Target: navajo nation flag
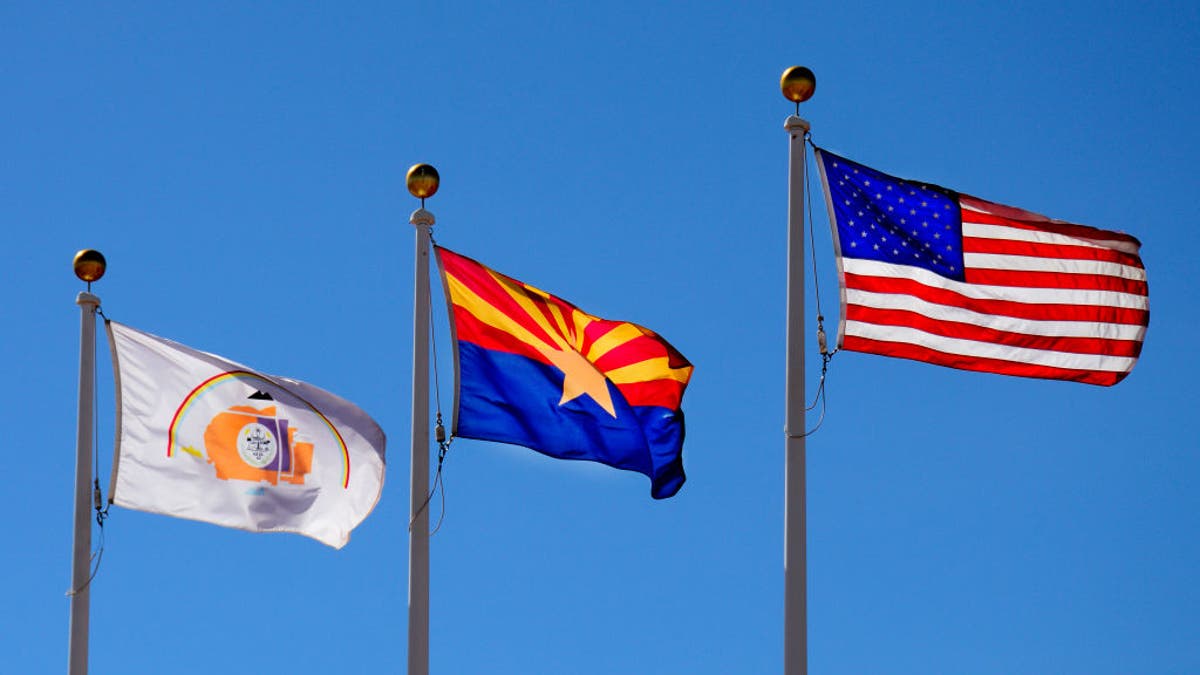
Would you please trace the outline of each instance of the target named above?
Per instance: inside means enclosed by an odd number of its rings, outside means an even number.
[[[651,331],[631,323],[601,319],[584,312],[568,302],[496,272],[467,257],[435,247],[456,334],[458,383],[453,434],[462,437],[522,445],[556,458],[589,460],[645,474],[651,479],[651,495],[657,499],[672,497],[685,481],[681,455],[684,432],[681,398],[693,369],[690,363],[666,341]]]
[[[1139,357],[1149,318],[1147,276],[1139,254],[1140,242],[1132,236],[1064,222],[964,195],[935,185],[893,177],[820,149],[816,153],[833,226],[843,306],[838,345],[844,349],[912,359],[967,370],[1112,385],[1126,377]]]
[[[371,512],[381,493],[385,470],[385,435],[373,419],[352,403],[326,391],[294,379],[263,374],[237,363],[106,319],[117,388],[117,442],[110,495],[118,506],[257,532],[295,532],[339,549],[347,543],[352,530]]]

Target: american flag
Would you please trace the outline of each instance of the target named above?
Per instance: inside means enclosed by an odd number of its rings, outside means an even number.
[[[1037,214],[971,197],[931,184],[894,177],[817,148],[816,153],[833,228],[840,280],[842,315],[837,345],[843,349],[917,360],[955,368],[1019,376],[1067,380],[1110,386],[1120,381],[1132,370],[1140,353],[1149,319],[1147,280],[1136,237],[1055,220]]]

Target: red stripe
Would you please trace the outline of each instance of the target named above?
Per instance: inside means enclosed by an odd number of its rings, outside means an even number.
[[[652,349],[656,344],[641,337],[637,337],[613,348],[593,362],[600,372],[606,372],[651,358],[664,356],[665,352],[660,349],[656,350]]]
[[[1074,274],[1039,271],[1022,271],[968,268],[964,274],[966,282],[971,284],[1035,288],[1052,288],[1074,290],[1104,290],[1144,296],[1148,296],[1148,284],[1144,281],[1138,281],[1112,276],[1089,274]]]
[[[1115,385],[1129,374],[1069,369],[992,359],[951,354],[906,343],[888,342],[850,336],[844,339],[842,349],[908,359],[954,368],[1007,375],[1072,381],[1107,386]]]
[[[655,380],[651,381],[616,385],[628,403],[632,406],[659,406],[674,410],[680,407],[682,397],[685,385],[675,380]]]
[[[851,304],[846,306],[846,318],[871,324],[914,328],[934,335],[1014,347],[1071,353],[1126,357],[1136,357],[1141,353],[1141,341],[1076,337],[1061,337],[1025,334],[998,330],[967,323],[934,319],[908,310],[880,309]]]
[[[1144,268],[1139,256],[1107,248],[1097,248],[1085,246],[1041,243],[1016,240],[982,238],[963,236],[963,252],[1000,254],[1071,260],[1092,260],[1116,263],[1133,267]]]
[[[464,309],[456,306],[454,310],[454,316],[457,340],[470,342],[486,349],[515,354],[527,357],[544,364],[551,365],[533,346],[505,331],[500,330],[483,323]]]
[[[1126,309],[1104,306],[1058,304],[1038,304],[1001,300],[985,300],[973,298],[942,288],[932,287],[910,279],[868,276],[845,273],[846,288],[883,293],[907,294],[930,302],[967,309],[982,313],[1037,320],[1081,321],[1138,325],[1148,325],[1149,312],[1145,310]]]
[[[1082,239],[1109,241],[1119,241],[1141,247],[1140,241],[1131,235],[1082,225],[1044,220],[1029,220],[1005,217],[962,208],[962,221],[972,223],[1002,225],[1022,229],[1044,231]],[[966,206],[972,202],[966,195],[961,195],[960,199]],[[1010,208],[1001,206],[978,200],[981,203],[1002,208]],[[1026,212],[1029,215],[1038,215]]]

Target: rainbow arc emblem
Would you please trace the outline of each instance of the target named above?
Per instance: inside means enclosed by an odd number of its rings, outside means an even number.
[[[335,426],[318,410],[263,376],[249,371],[229,371],[209,378],[193,389],[179,406],[169,426],[167,456],[173,456],[176,450],[211,464],[217,479],[302,485],[313,467],[314,444],[311,431],[295,427],[277,399],[281,395],[300,402],[321,421],[338,447],[343,464],[342,487],[347,489],[349,480],[349,457],[345,443]],[[219,408],[248,385],[254,387],[243,403]],[[224,385],[241,383],[235,390]]]

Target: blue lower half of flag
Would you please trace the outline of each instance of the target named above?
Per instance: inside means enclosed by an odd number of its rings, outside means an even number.
[[[685,482],[681,453],[684,436],[683,412],[658,406],[630,406],[612,382],[607,383],[616,414],[615,418],[585,394],[559,405],[563,391],[563,374],[556,367],[519,355],[485,349],[469,342],[459,341],[460,384],[455,434],[462,437],[521,445],[555,458],[589,460],[644,474],[652,480],[651,494],[656,500],[673,496]]]

